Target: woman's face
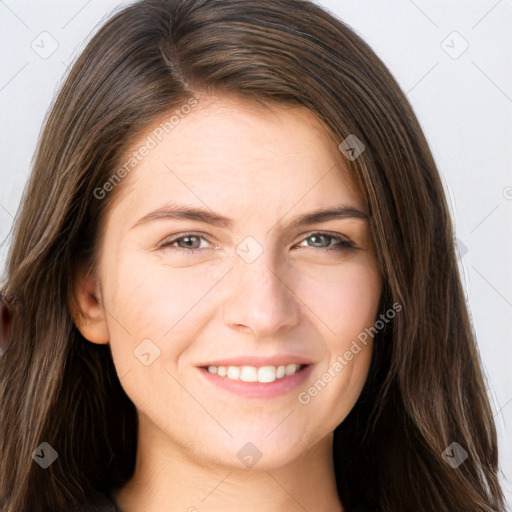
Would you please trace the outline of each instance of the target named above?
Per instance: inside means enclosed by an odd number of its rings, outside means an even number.
[[[132,149],[145,154],[118,186],[124,188],[107,217],[97,273],[102,315],[97,316],[93,327],[81,326],[84,336],[95,343],[109,342],[121,384],[138,410],[140,432],[202,464],[214,463],[235,467],[275,468],[291,462],[329,436],[354,406],[367,376],[372,350],[371,336],[355,350],[353,341],[376,321],[382,283],[373,249],[368,219],[353,212],[366,209],[347,171],[345,158],[317,119],[305,107],[266,108],[234,97],[203,98],[167,135],[160,124],[169,118],[165,115]],[[344,207],[349,213],[299,222],[301,218],[312,213]],[[149,151],[138,151],[145,144]]]

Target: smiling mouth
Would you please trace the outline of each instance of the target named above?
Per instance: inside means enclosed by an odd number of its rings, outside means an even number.
[[[248,382],[269,383],[292,376],[306,368],[308,365],[292,363],[291,364],[275,366],[270,365],[260,366],[212,366],[204,367],[209,373],[235,381]]]

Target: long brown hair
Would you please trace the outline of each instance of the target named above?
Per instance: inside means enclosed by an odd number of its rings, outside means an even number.
[[[291,104],[307,106],[328,129],[337,145],[352,133],[365,144],[365,152],[347,162],[361,190],[369,212],[376,250],[385,281],[381,302],[383,312],[397,301],[404,309],[376,336],[369,376],[357,404],[334,433],[334,457],[339,496],[346,510],[437,511],[501,511],[505,506],[498,478],[498,459],[495,427],[456,261],[452,224],[438,171],[416,117],[394,78],[368,45],[345,24],[311,2],[300,0],[150,0],[133,4],[114,14],[91,40],[73,66],[51,110],[40,139],[31,174],[16,217],[3,290],[11,305],[10,346],[0,359],[0,508],[5,512],[60,511],[124,485],[132,475],[135,462],[137,421],[135,408],[120,386],[108,346],[86,342],[72,321],[77,310],[72,291],[78,273],[95,267],[98,241],[106,215],[123,183],[99,199],[98,191],[112,177],[134,140],[163,114],[179,108],[199,91],[235,93],[263,104]],[[32,460],[32,453],[45,441],[59,453],[57,461],[44,470]],[[467,452],[467,459],[455,469],[442,454],[455,442]]]

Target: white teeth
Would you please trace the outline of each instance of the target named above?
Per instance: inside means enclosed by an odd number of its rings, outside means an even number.
[[[240,380],[246,382],[251,382],[270,383],[278,379],[295,374],[300,368],[300,364],[287,364],[289,365],[255,367],[253,366],[217,366],[208,366],[208,372],[222,377],[226,377],[233,380]]]
[[[258,382],[272,382],[277,379],[276,378],[276,368],[273,366],[263,366],[265,367],[260,367],[258,370]]]
[[[292,375],[298,370],[299,366],[299,365],[294,364],[290,364],[285,367],[285,375],[287,376]]]
[[[235,380],[238,380],[240,375],[240,368],[235,366],[230,366],[228,369],[227,374],[228,378]]]
[[[254,382],[258,381],[258,372],[257,368],[250,366],[243,366],[240,372],[240,380],[247,382]]]

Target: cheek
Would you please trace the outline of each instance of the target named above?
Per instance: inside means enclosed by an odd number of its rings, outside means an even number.
[[[155,357],[155,366],[176,365],[181,355],[188,347],[200,324],[199,319],[203,322],[208,319],[209,309],[208,292],[215,283],[214,272],[205,265],[185,269],[175,268],[164,264],[155,257],[154,264],[148,261],[148,255],[135,250],[128,250],[118,257],[115,265],[111,265],[105,288],[106,308],[109,313],[108,319],[111,349],[120,376],[133,369],[140,370],[139,352],[146,353],[146,345],[151,357]]]
[[[322,432],[335,428],[348,414],[356,402],[367,378],[372,352],[372,338],[365,334],[367,329],[375,325],[381,293],[381,278],[371,259],[360,259],[339,267],[335,272],[331,271],[328,276],[318,277],[303,282],[301,294],[308,298],[306,302],[313,311],[318,320],[317,324],[324,334],[328,356],[317,369],[307,385],[297,397],[300,404],[311,412],[311,416],[321,418],[323,423]]]
[[[208,301],[204,299],[212,285],[211,276],[206,269],[175,269],[157,262],[153,264],[148,262],[148,255],[135,251],[127,251],[117,258],[106,281],[105,292],[111,350],[117,373],[124,389],[139,411],[150,418],[172,418],[176,408],[180,410],[180,418],[187,425],[197,425],[197,405],[176,381],[176,371],[182,356],[192,344],[201,323],[207,316]]]
[[[338,266],[325,269],[301,279],[297,294],[314,314],[319,324],[326,331],[328,339],[344,340],[357,335],[367,327],[374,323],[378,308],[381,292],[381,280],[375,265],[370,258],[365,257],[352,260]]]

